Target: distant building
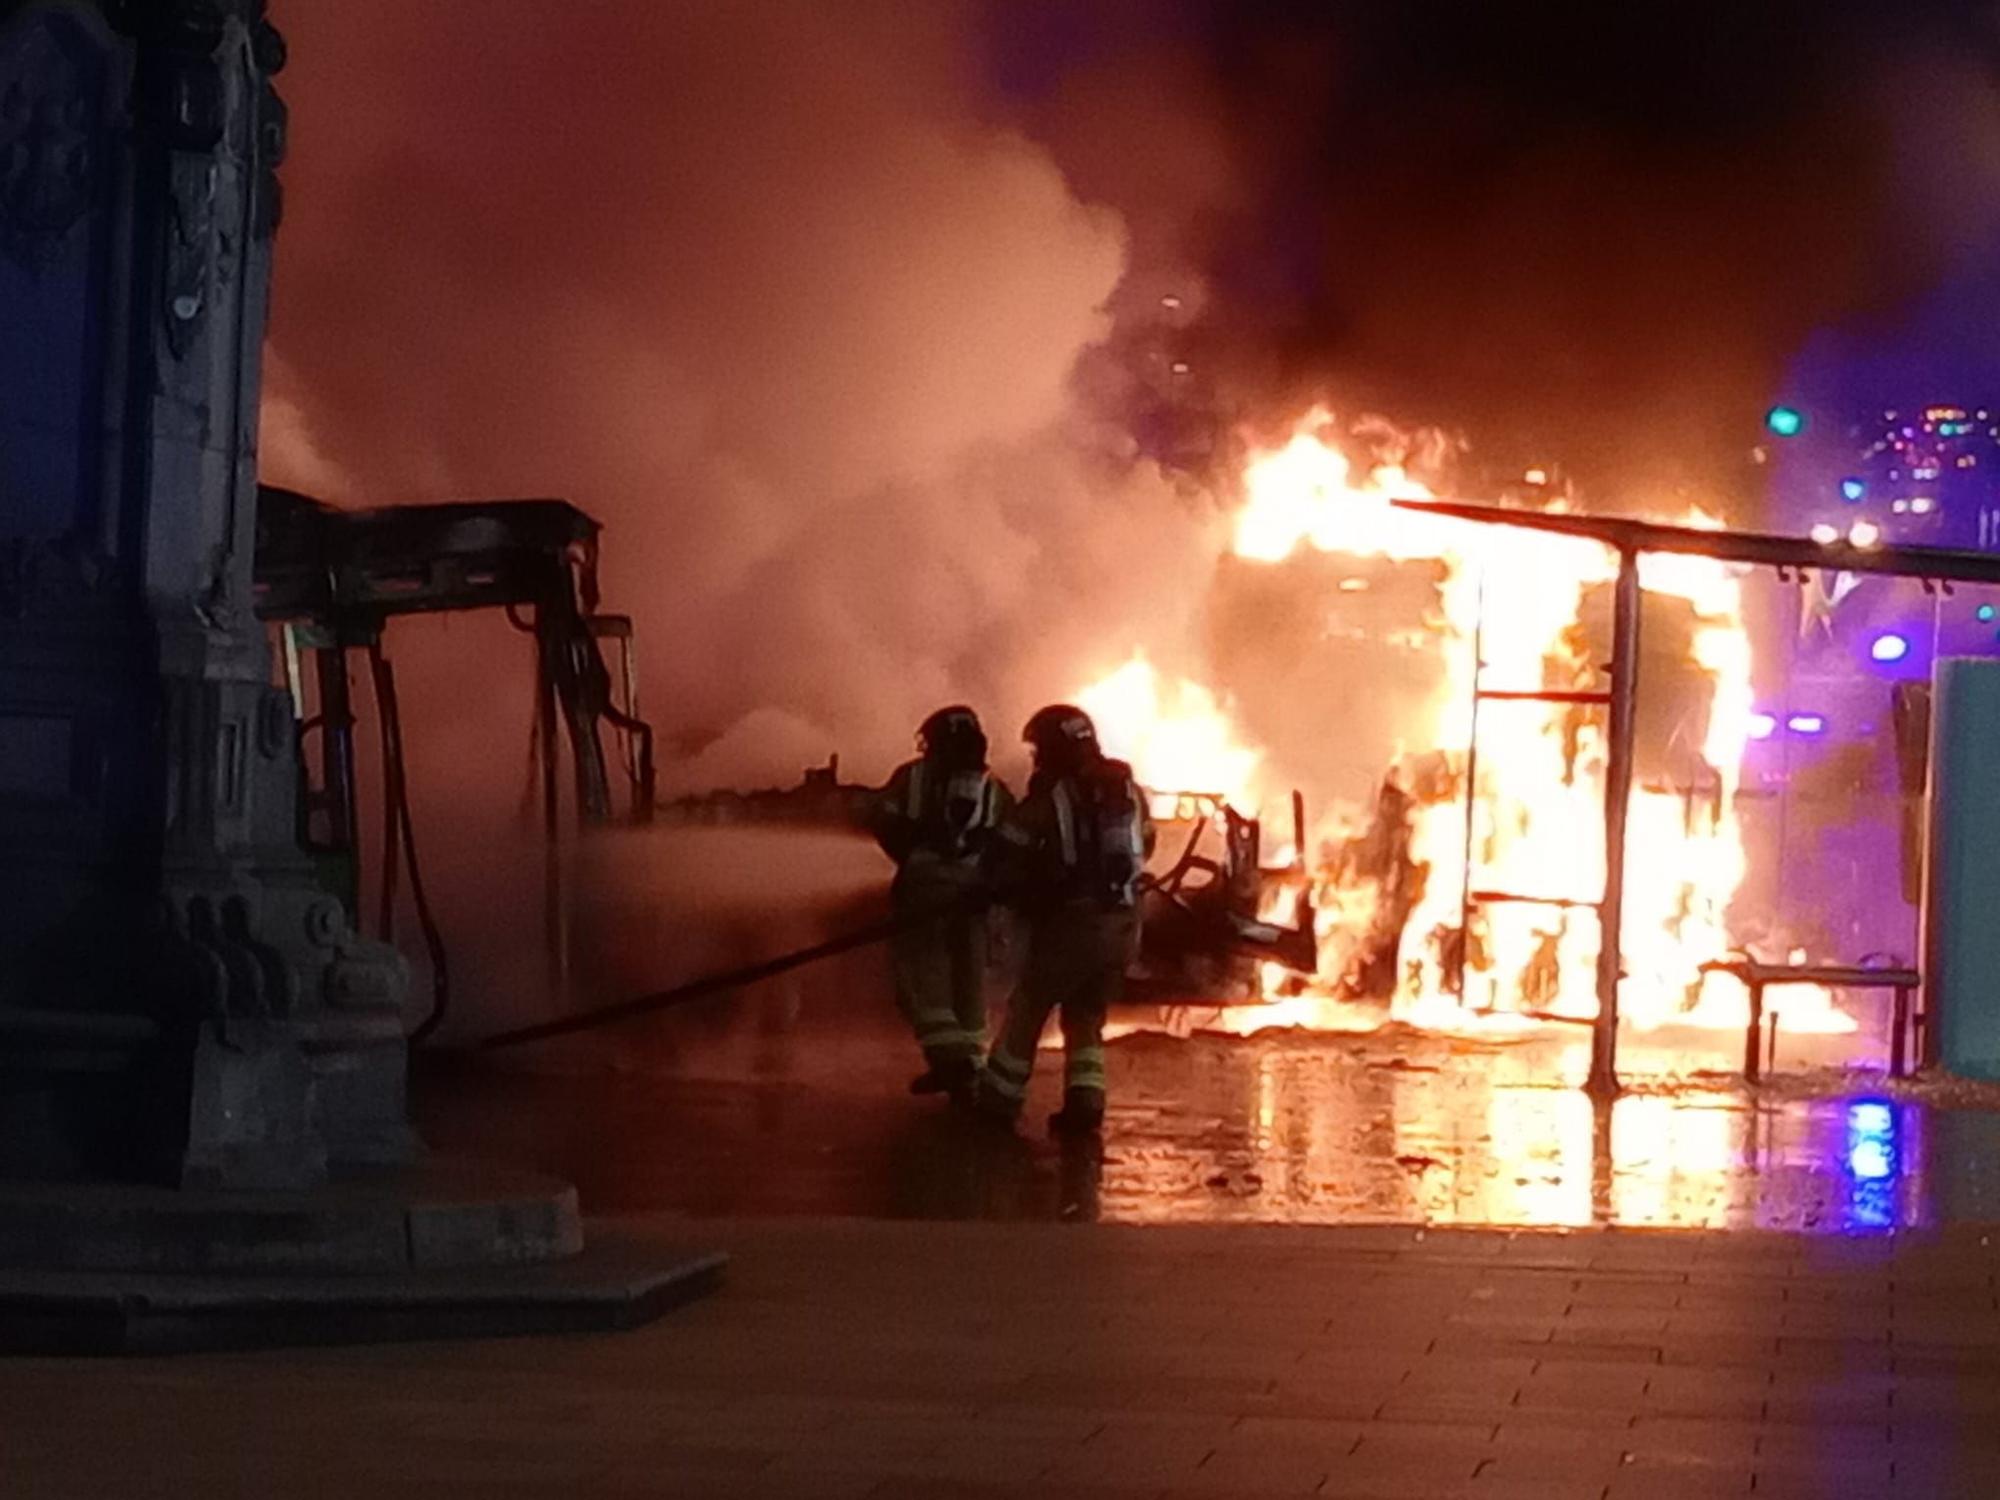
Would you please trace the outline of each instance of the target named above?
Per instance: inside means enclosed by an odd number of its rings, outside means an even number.
[[[1793,942],[1816,951],[1914,957],[1927,685],[1940,658],[2000,656],[2000,588],[1823,570],[1779,584],[1764,574],[1749,590],[1756,655],[1753,710],[1739,796],[1752,870],[1738,898],[1738,913],[1770,924],[1771,943]],[[1780,406],[1767,419],[1762,459],[1770,465],[1769,529],[1831,541],[2000,552],[2000,407],[1935,402],[1885,406],[1855,421]]]
[[[1845,510],[1878,526],[1884,543],[2000,551],[2000,411],[1984,407],[1932,404],[1882,410],[1880,421],[1853,429],[1859,446],[1854,471],[1838,480],[1838,498]]]

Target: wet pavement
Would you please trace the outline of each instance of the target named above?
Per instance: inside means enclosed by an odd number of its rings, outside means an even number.
[[[418,1071],[418,1124],[436,1149],[536,1166],[577,1182],[587,1211],[956,1219],[1097,1218],[1112,1222],[1744,1227],[1850,1234],[2000,1219],[2000,1119],[1990,1089],[1889,1081],[1828,1063],[1853,1045],[1802,1037],[1787,1044],[1790,1072],[1753,1091],[1728,1071],[1741,1039],[1724,1033],[1633,1035],[1622,1054],[1629,1092],[1603,1107],[1578,1088],[1587,1062],[1587,1034],[1567,1025],[1484,1041],[1415,1031],[1206,1033],[1217,1012],[1127,1012],[1135,1031],[1110,1044],[1111,1108],[1101,1152],[1060,1148],[1041,1129],[1060,1079],[1055,1054],[1044,1053],[1022,1135],[1006,1138],[904,1091],[917,1060],[889,1008],[880,973],[866,955],[664,1018],[483,1061],[434,1059]]]

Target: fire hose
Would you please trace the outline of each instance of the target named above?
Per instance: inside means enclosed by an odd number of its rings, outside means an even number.
[[[764,961],[693,979],[667,989],[595,1007],[550,1021],[496,1033],[476,1042],[476,1050],[489,1051],[532,1043],[657,1013],[749,985],[833,957],[885,941],[906,930],[961,910],[969,914],[990,908],[998,898],[987,892],[975,897],[902,914]],[[1151,875],[1141,879],[1141,891],[1152,889],[1156,883]]]
[[[411,815],[399,699],[393,669],[378,638],[367,647],[380,721],[384,809],[382,869],[378,928],[385,941],[394,942],[394,919],[399,878],[398,854],[408,873],[411,893],[432,970],[432,1002],[428,1013],[411,1034],[411,1043],[422,1044],[442,1025],[449,1011],[450,977],[448,955],[424,882]]]
[[[690,980],[668,989],[588,1009],[556,1020],[504,1031],[479,1040],[477,1050],[497,1050],[579,1032],[659,1012],[745,986],[827,959],[890,939],[901,932],[959,910],[978,911],[991,904],[990,896],[901,915],[773,958]]]

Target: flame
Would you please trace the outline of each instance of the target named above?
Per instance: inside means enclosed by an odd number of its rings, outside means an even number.
[[[1489,700],[1475,707],[1475,689],[1600,691],[1605,682],[1579,621],[1617,571],[1616,553],[1596,542],[1400,509],[1394,501],[1432,496],[1398,456],[1362,465],[1343,450],[1332,415],[1316,410],[1278,446],[1255,453],[1244,468],[1232,550],[1243,559],[1278,564],[1303,549],[1442,564],[1438,616],[1430,624],[1445,668],[1437,694],[1404,733],[1404,747],[1445,754],[1461,793],[1417,807],[1409,856],[1429,869],[1422,896],[1405,924],[1393,1017],[1409,1023],[1470,1031],[1515,1030],[1533,1012],[1583,1019],[1596,1014],[1597,900],[1604,886],[1605,729],[1602,707]],[[1621,1014],[1641,1028],[1677,1023],[1741,1027],[1748,1013],[1741,986],[1724,976],[1702,977],[1699,964],[1730,952],[1729,907],[1748,865],[1735,805],[1745,747],[1754,733],[1750,643],[1743,624],[1742,568],[1696,556],[1642,556],[1641,588],[1686,601],[1693,619],[1692,659],[1713,687],[1707,724],[1688,786],[1637,785],[1629,809],[1626,879]],[[1247,811],[1278,789],[1258,785],[1261,756],[1236,733],[1222,697],[1197,683],[1164,679],[1138,654],[1079,697],[1150,787],[1218,791]],[[1320,994],[1282,999],[1220,1024],[1227,1031],[1328,1023],[1348,937],[1366,923],[1376,896],[1323,881],[1315,889],[1321,940]],[[1783,990],[1787,1030],[1851,1031],[1855,1024],[1819,989]],[[1463,779],[1476,760],[1475,817],[1468,837]],[[1472,899],[1470,932],[1461,940],[1468,891],[1530,899]],[[1682,524],[1720,525],[1698,511]]]
[[[1242,478],[1247,501],[1237,516],[1234,549],[1238,556],[1268,562],[1280,562],[1307,542],[1319,550],[1382,556],[1402,560],[1441,555],[1437,544],[1457,523],[1395,509],[1394,500],[1432,498],[1432,492],[1394,463],[1371,468],[1358,484],[1353,479],[1353,463],[1341,449],[1326,442],[1321,434],[1332,423],[1329,415],[1315,412],[1282,448],[1254,457]]]
[[[1196,683],[1164,676],[1137,650],[1127,662],[1077,695],[1077,704],[1093,717],[1107,752],[1130,763],[1141,783],[1156,793],[1186,792],[1209,793],[1245,807],[1253,777],[1261,759],[1260,753],[1239,743],[1230,718],[1212,692]]]

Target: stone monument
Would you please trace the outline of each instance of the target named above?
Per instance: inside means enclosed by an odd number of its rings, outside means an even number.
[[[340,900],[317,886],[296,838],[297,752],[290,700],[271,681],[265,635],[252,610],[260,370],[288,117],[273,84],[286,52],[261,0],[0,0],[0,1054],[0,1177],[129,1178],[216,1187],[307,1187],[342,1169],[407,1161],[402,959],[356,934]]]
[[[422,1163],[407,1120],[406,963],[393,948],[364,939],[299,844],[299,732],[253,607],[260,374],[288,117],[272,82],[287,59],[264,0],[0,0],[0,1351],[73,1352],[633,1325],[715,1285],[725,1258],[583,1231],[573,1188],[519,1172]]]

